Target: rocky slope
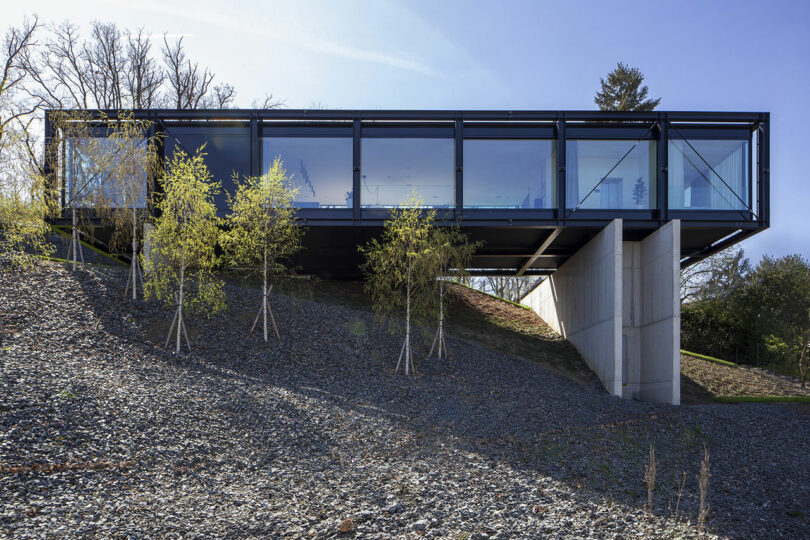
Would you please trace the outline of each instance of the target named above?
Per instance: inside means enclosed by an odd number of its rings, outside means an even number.
[[[677,407],[625,401],[608,396],[596,383],[578,383],[535,364],[456,339],[448,339],[450,359],[421,361],[418,376],[407,379],[392,373],[401,340],[380,330],[366,311],[279,295],[271,297],[283,340],[266,345],[245,334],[260,298],[254,289],[228,285],[229,313],[192,325],[193,351],[176,356],[159,346],[171,314],[156,304],[121,300],[125,270],[96,269],[74,274],[45,262],[24,274],[5,272],[0,279],[0,311],[7,335],[0,349],[0,537],[203,537],[534,538],[539,536],[604,538],[696,536],[697,470],[705,446],[712,456],[708,529],[713,535],[750,538],[807,537],[810,494],[808,407],[797,405],[724,405]],[[643,467],[653,443],[659,467],[652,517],[644,513]],[[683,471],[686,478],[676,517],[677,490]]]

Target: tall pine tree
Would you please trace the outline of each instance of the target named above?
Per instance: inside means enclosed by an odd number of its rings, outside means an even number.
[[[652,111],[660,103],[660,98],[652,99],[647,98],[649,90],[647,85],[642,85],[645,76],[636,68],[632,68],[620,62],[607,76],[607,80],[601,79],[601,90],[596,93],[594,100],[601,111]]]

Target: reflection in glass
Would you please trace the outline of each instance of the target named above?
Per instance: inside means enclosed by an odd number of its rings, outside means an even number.
[[[78,208],[108,207],[115,208],[123,206],[131,208],[134,199],[135,208],[145,208],[147,196],[146,139],[138,138],[127,140],[100,137],[68,138],[65,147],[65,203],[67,207],[74,206]],[[133,180],[122,175],[133,174],[137,178]]]
[[[668,154],[668,188],[669,208],[677,209],[743,210],[748,208],[750,203],[749,182],[749,142],[745,140],[689,140],[671,139],[669,143]]]
[[[362,140],[362,178],[361,203],[363,207],[371,208],[375,207],[388,208],[397,206],[414,192],[421,198],[424,205],[429,207],[446,208],[455,207],[454,152],[454,140],[449,138],[367,138]]]
[[[224,127],[173,127],[166,129],[165,150],[166,161],[171,160],[176,149],[181,149],[190,156],[194,155],[200,147],[204,145],[205,162],[213,178],[221,184],[221,192],[215,196],[215,202],[220,216],[227,212],[227,201],[226,192],[234,196],[235,190],[233,175],[246,176],[250,175],[250,138],[248,128]]]
[[[352,206],[353,165],[352,138],[263,137],[262,142],[262,173],[266,173],[276,157],[280,157],[287,174],[298,189],[294,204],[297,208],[344,208]]]
[[[555,163],[556,142],[551,140],[511,139],[498,139],[486,140],[470,139],[464,141],[464,183],[463,198],[465,208],[520,208],[539,209],[555,207]]]
[[[566,145],[566,204],[568,208],[597,209],[654,209],[656,197],[655,180],[656,145],[654,141],[642,140],[567,140]]]

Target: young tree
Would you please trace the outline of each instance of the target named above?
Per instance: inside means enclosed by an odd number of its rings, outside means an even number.
[[[281,339],[269,302],[269,295],[273,287],[268,288],[268,271],[276,272],[283,269],[283,261],[301,249],[302,229],[296,224],[296,210],[293,206],[293,201],[298,189],[293,187],[280,159],[276,158],[267,173],[260,177],[247,177],[237,181],[237,190],[234,197],[228,196],[231,213],[229,217],[230,231],[223,236],[223,243],[232,263],[262,274],[262,297],[261,306],[251,329],[251,334],[261,316],[263,320],[263,340],[268,341],[267,317],[270,316],[277,339]]]
[[[642,85],[645,76],[636,68],[632,68],[620,62],[616,68],[608,74],[607,79],[600,79],[602,89],[596,93],[594,100],[601,111],[652,111],[660,102],[660,98],[652,99],[647,98],[649,91],[647,85]]]
[[[366,276],[365,289],[371,297],[375,314],[383,319],[405,310],[405,336],[395,371],[403,364],[406,377],[414,372],[411,338],[413,322],[422,325],[432,318],[435,308],[436,298],[434,286],[437,275],[436,257],[433,251],[431,232],[436,216],[436,209],[425,210],[420,199],[413,195],[391,212],[391,217],[385,224],[381,241],[375,238],[359,250],[367,258],[362,268]]]
[[[466,235],[462,233],[458,227],[435,228],[431,237],[433,254],[438,274],[437,284],[439,303],[439,318],[438,327],[428,356],[432,356],[434,348],[438,345],[437,354],[438,358],[442,359],[442,352],[447,353],[446,343],[444,338],[445,298],[448,289],[445,285],[445,278],[452,272],[455,279],[466,274],[466,269],[480,243],[471,243]]]
[[[67,257],[71,262],[71,269],[75,271],[80,260],[83,267],[85,263],[80,234],[92,235],[92,228],[87,226],[86,219],[92,212],[103,213],[114,204],[114,186],[110,179],[119,176],[119,170],[122,166],[118,156],[118,148],[106,137],[96,132],[90,115],[84,111],[56,113],[51,116],[53,127],[58,136],[53,138],[50,147],[45,150],[55,156],[61,153],[66,183],[62,209],[70,209],[71,223],[71,238]],[[103,124],[107,119],[104,115],[99,119]]]
[[[112,155],[103,161],[113,165],[106,178],[108,185],[104,191],[109,193],[107,202],[99,210],[102,221],[112,229],[111,248],[115,249],[124,248],[127,244],[131,244],[131,265],[124,296],[131,290],[132,300],[137,299],[137,281],[143,289],[143,274],[139,260],[139,238],[143,223],[148,216],[148,198],[152,181],[160,171],[161,164],[157,156],[154,138],[148,138],[149,121],[136,120],[130,111],[122,111],[109,124],[109,128],[106,134],[106,148]]]
[[[175,352],[179,354],[181,346],[181,335],[185,335],[187,349],[191,349],[188,333],[185,327],[185,309],[210,315],[224,309],[224,295],[221,282],[212,279],[212,270],[219,260],[215,252],[220,233],[213,196],[219,191],[219,184],[214,181],[204,162],[204,153],[200,150],[193,156],[189,156],[182,151],[176,151],[166,170],[163,180],[163,193],[156,203],[157,217],[152,230],[148,232],[148,240],[152,248],[152,255],[144,262],[147,270],[146,296],[155,298],[176,309],[167,337],[166,347],[176,327],[176,343]],[[187,292],[186,286],[190,283],[196,287]]]

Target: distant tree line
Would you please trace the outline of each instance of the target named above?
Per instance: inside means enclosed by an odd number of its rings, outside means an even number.
[[[765,366],[801,377],[804,385],[808,372],[808,360],[807,349],[810,344],[810,263],[798,254],[776,257],[765,256],[754,268],[741,248],[720,253],[683,271],[681,287],[682,310],[681,314],[682,328],[681,342],[684,349],[742,363]]]

